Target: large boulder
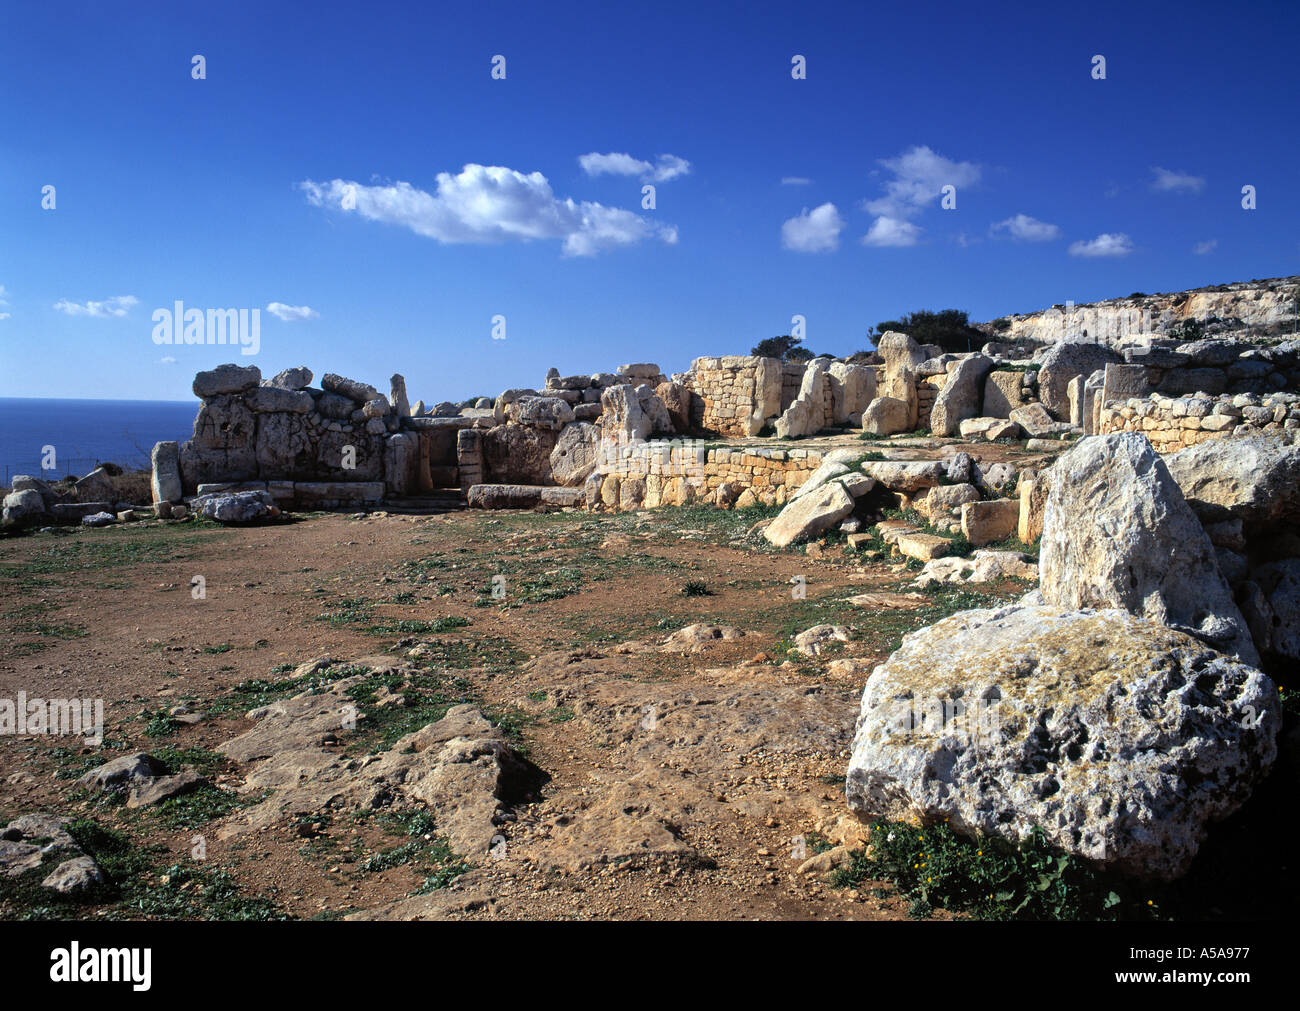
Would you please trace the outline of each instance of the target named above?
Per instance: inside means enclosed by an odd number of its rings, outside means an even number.
[[[324,390],[347,398],[357,405],[361,405],[381,398],[378,390],[373,386],[331,373],[326,373],[321,380],[321,385]]]
[[[832,397],[832,421],[835,425],[858,424],[862,414],[876,396],[877,384],[875,369],[869,366],[836,361],[829,366]]]
[[[1093,611],[1014,605],[1003,609],[962,612],[905,637],[899,650],[873,672],[865,685],[845,790],[850,805],[863,817],[947,822],[956,832],[1023,843],[1036,827],[1060,849],[1106,868],[1143,877],[1171,880],[1188,870],[1209,825],[1228,816],[1243,804],[1274,763],[1281,716],[1276,686],[1260,671],[1216,652],[1190,636],[1116,609]]]
[[[260,368],[253,366],[240,366],[228,363],[219,366],[215,369],[196,373],[192,386],[193,394],[200,399],[206,399],[217,396],[240,393],[258,386],[261,380]]]
[[[1041,589],[1045,603],[1065,608],[1118,608],[1184,630],[1254,666],[1260,661],[1246,624],[1219,569],[1214,548],[1163,461],[1145,437],[1131,432],[1086,438],[1057,461],[1045,509],[1040,559]]]
[[[193,437],[180,447],[180,471],[187,487],[210,481],[228,481],[249,480],[257,476],[255,445],[256,427],[255,415],[240,396],[220,395],[204,400],[194,422]]]
[[[684,433],[690,431],[691,391],[681,384],[674,382],[664,382],[655,389],[655,394],[665,407],[675,433]]]
[[[1043,354],[1038,375],[1039,396],[1042,404],[1058,420],[1069,420],[1069,406],[1068,385],[1077,376],[1087,376],[1110,363],[1123,363],[1123,358],[1119,353],[1103,345],[1083,342],[1065,341],[1051,346]]]
[[[213,493],[195,498],[193,504],[203,516],[224,524],[239,525],[263,521],[279,515],[279,511],[268,491],[256,490]]]
[[[492,427],[482,434],[481,442],[484,468],[483,483],[539,485],[552,483],[550,455],[556,444],[558,434],[548,430],[513,424]]]
[[[883,384],[879,391],[880,396],[901,400],[908,406],[908,418],[906,430],[915,429],[918,419],[919,402],[916,389],[916,378],[918,369],[929,357],[924,349],[909,336],[898,332],[889,331],[879,337],[878,350],[885,362]]]
[[[1007,419],[1012,411],[1028,404],[1023,385],[1024,375],[1016,371],[995,370],[990,372],[985,380],[981,410],[984,416],[1002,419]]]
[[[297,391],[304,390],[309,387],[314,377],[311,369],[305,366],[302,366],[283,370],[270,379],[260,381],[263,387],[275,387],[283,389]]]
[[[984,380],[993,367],[992,360],[981,354],[975,354],[958,361],[948,372],[947,378],[932,407],[930,427],[935,436],[951,436],[957,434],[961,421],[980,416]]]
[[[764,537],[771,543],[779,547],[813,538],[836,525],[854,511],[855,499],[838,481],[832,481],[813,492],[789,503],[782,511],[764,530]]]
[[[1235,517],[1252,528],[1300,524],[1300,447],[1264,434],[1238,438],[1209,440],[1165,457],[1165,462],[1191,508],[1205,521],[1214,522]]]
[[[637,398],[643,412],[651,421],[651,434],[666,435],[673,435],[675,431],[674,423],[664,403],[649,385],[642,385],[636,388]]]
[[[600,432],[596,426],[588,423],[575,422],[564,426],[550,455],[550,464],[553,477],[557,484],[568,487],[581,487],[594,470],[598,462],[600,441]]]
[[[512,404],[525,397],[534,397],[539,395],[537,390],[529,388],[513,388],[502,392],[496,399],[493,406],[495,420],[497,424],[504,424],[506,420],[506,409]]]
[[[3,526],[20,528],[38,525],[46,518],[46,510],[44,500],[35,488],[12,492],[3,498]]]
[[[625,383],[608,387],[602,391],[600,424],[605,437],[618,441],[642,441],[648,438],[653,430],[653,420],[644,413],[634,386]]]
[[[514,421],[518,424],[540,429],[557,432],[573,421],[573,408],[565,400],[553,397],[526,397],[517,401],[509,413]]]
[[[862,414],[862,430],[866,433],[881,436],[886,436],[909,431],[909,406],[906,401],[887,396],[874,398]]]

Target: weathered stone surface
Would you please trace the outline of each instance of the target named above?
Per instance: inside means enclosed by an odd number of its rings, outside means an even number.
[[[1250,572],[1251,581],[1258,590],[1259,598],[1254,605],[1257,621],[1251,622],[1252,635],[1259,650],[1273,660],[1285,663],[1293,669],[1300,660],[1300,559],[1289,558],[1262,565]],[[1246,609],[1247,619],[1251,617],[1250,610]]]
[[[485,483],[510,484],[547,484],[552,482],[550,456],[559,435],[551,430],[513,424],[494,427],[483,433],[481,439]]]
[[[233,364],[223,364],[212,370],[197,372],[192,385],[193,394],[200,399],[206,399],[220,395],[237,394],[257,387],[261,380],[260,368],[253,366],[243,367]]]
[[[1016,534],[1020,515],[1020,505],[1018,500],[1006,499],[997,499],[988,501],[970,501],[961,506],[961,529],[964,536],[976,547],[1005,540]]]
[[[867,433],[882,436],[892,435],[910,430],[908,405],[906,401],[890,397],[877,397],[870,402],[862,417],[862,430]]]
[[[845,791],[850,805],[864,818],[944,820],[958,833],[992,835],[1020,844],[1038,827],[1052,844],[1111,870],[1171,880],[1189,867],[1210,823],[1227,817],[1244,802],[1275,761],[1280,709],[1275,685],[1259,671],[1216,653],[1189,636],[1119,610],[1063,611],[1047,606],[1016,606],[963,612],[905,637],[901,648],[871,674],[864,691]]]
[[[782,547],[812,538],[831,528],[853,512],[855,500],[849,492],[838,483],[833,482],[804,497],[790,502],[774,520],[763,531],[765,539],[777,546]]]
[[[563,399],[552,397],[526,397],[516,401],[509,413],[517,424],[550,431],[557,432],[573,421],[573,407]]]
[[[343,421],[349,420],[356,407],[355,403],[347,397],[335,393],[325,392],[315,400],[315,409],[322,417],[330,420]]]
[[[830,624],[820,624],[795,635],[793,641],[793,651],[812,657],[820,656],[837,644],[851,641],[851,635],[844,626]]]
[[[183,495],[182,483],[179,466],[179,444],[174,441],[162,441],[155,444],[151,454],[151,486],[153,502],[181,502]]]
[[[544,777],[509,745],[504,735],[470,705],[455,705],[443,718],[397,740],[390,749],[361,762],[328,746],[329,741],[346,739],[345,713],[355,710],[355,701],[345,691],[360,678],[347,678],[316,694],[300,695],[249,714],[258,721],[253,729],[219,748],[236,760],[250,764],[245,777],[250,790],[271,792],[266,800],[229,818],[217,834],[224,839],[262,830],[301,815],[341,806],[369,810],[394,802],[429,810],[454,851],[472,863],[485,859],[506,808],[527,796]]]
[[[953,556],[936,558],[926,563],[913,584],[920,588],[939,583],[988,583],[1013,578],[1036,582],[1038,577],[1038,567],[1024,555],[1015,551],[982,549],[976,551],[968,558]]]
[[[952,546],[952,540],[935,535],[918,532],[912,533],[904,532],[899,534],[895,542],[901,554],[924,562],[946,555]]]
[[[12,492],[3,498],[3,526],[8,527],[28,527],[40,524],[46,516],[45,504],[39,492],[33,489]]]
[[[1108,347],[1099,344],[1067,341],[1053,345],[1044,352],[1038,375],[1039,398],[1042,404],[1056,420],[1069,420],[1068,383],[1080,374],[1086,376],[1110,363],[1122,363],[1123,359],[1117,352]]]
[[[925,352],[910,336],[890,331],[881,335],[877,343],[877,348],[885,363],[883,384],[879,392],[880,396],[900,400],[908,406],[907,431],[914,429],[917,423],[916,369],[928,358]]]
[[[923,513],[933,518],[960,508],[963,504],[979,501],[980,493],[974,485],[966,483],[931,487],[920,501],[924,503]]]
[[[277,387],[283,389],[296,391],[305,389],[310,386],[314,376],[312,370],[305,366],[282,370],[270,379],[262,380],[261,385],[265,387]]]
[[[1017,536],[1024,544],[1031,544],[1042,536],[1044,515],[1049,489],[1049,481],[1046,473],[1041,474],[1033,469],[1023,472],[1017,485],[1020,509],[1017,527]]]
[[[378,390],[373,386],[331,373],[326,373],[321,380],[321,387],[326,391],[345,397],[358,406],[380,398]]]
[[[682,628],[668,636],[658,648],[659,652],[699,652],[711,644],[720,641],[732,641],[745,637],[745,632],[732,626],[703,623],[695,623]]]
[[[242,398],[237,396],[219,395],[203,401],[194,423],[193,436],[180,447],[180,470],[184,484],[190,488],[207,481],[222,480],[246,480],[258,476],[255,450],[256,418]]]
[[[581,487],[594,470],[598,461],[599,453],[600,431],[595,425],[579,422],[564,426],[550,455],[551,474],[558,485],[569,487]]]
[[[1252,665],[1260,660],[1244,620],[1218,568],[1211,543],[1163,461],[1144,437],[1129,432],[1085,438],[1056,462],[1046,506],[1040,556],[1041,588],[1045,603],[1068,609],[1117,607],[1170,626],[1183,629]]]
[[[636,388],[637,398],[643,412],[651,421],[651,434],[667,435],[671,436],[675,430],[673,421],[665,405],[650,386],[644,385]]]
[[[249,408],[255,412],[284,412],[305,414],[313,410],[316,403],[310,394],[302,391],[294,391],[275,386],[259,386],[246,394],[244,399]]]
[[[1042,404],[1031,404],[1011,411],[1010,420],[1018,424],[1031,437],[1042,437],[1052,434],[1056,429],[1054,420]]]
[[[600,423],[604,437],[616,440],[646,440],[653,432],[653,420],[644,413],[634,387],[628,384],[621,384],[605,388],[602,393]]]
[[[105,883],[106,879],[102,871],[94,859],[89,856],[83,855],[61,862],[42,882],[42,886],[64,895],[73,896],[84,894]]]
[[[876,371],[870,366],[851,364],[843,362],[834,362],[829,366],[833,407],[831,421],[837,425],[851,425],[860,424],[861,415],[875,398],[877,391]]]
[[[808,363],[804,371],[797,397],[772,426],[778,438],[798,438],[818,433],[829,421],[826,410],[830,396],[830,376],[827,359],[818,358]]]
[[[148,779],[133,786],[126,801],[126,808],[136,808],[155,805],[163,801],[192,791],[208,784],[208,780],[193,769],[187,769],[175,775],[162,775]]]
[[[672,382],[665,382],[656,387],[655,394],[663,404],[671,421],[673,433],[687,433],[691,426],[691,393],[683,384]]]
[[[77,785],[86,789],[101,790],[129,789],[167,773],[166,765],[146,752],[137,752],[111,760],[81,776],[77,781]]]
[[[404,378],[401,374],[394,373],[390,378],[390,395],[389,400],[396,415],[400,417],[406,417],[411,415],[411,411]],[[493,404],[489,403],[485,405],[477,405],[491,408]]]
[[[981,412],[984,416],[1001,419],[1008,419],[1011,411],[1023,406],[1028,402],[1025,397],[1023,385],[1024,375],[1020,372],[995,370],[990,372],[985,380]]]
[[[101,527],[111,525],[117,521],[114,513],[106,511],[103,511],[82,517],[81,524],[88,527]]]
[[[420,437],[414,432],[400,432],[385,437],[384,470],[386,491],[390,495],[399,497],[416,494],[420,491],[421,479],[419,464]]]
[[[864,473],[889,490],[911,493],[936,486],[946,475],[946,467],[942,461],[918,461],[912,462],[890,461],[864,461],[861,466]]]
[[[493,509],[533,509],[542,502],[543,486],[537,485],[507,484],[477,484],[470,487],[467,494],[467,503],[470,508]]]
[[[249,490],[229,493],[216,493],[195,498],[192,504],[203,516],[225,524],[238,525],[262,521],[278,515],[279,511],[268,491]]]
[[[1188,503],[1203,520],[1212,521],[1234,516],[1253,528],[1300,523],[1300,447],[1265,434],[1228,439],[1214,439],[1166,456],[1165,463]]]
[[[385,491],[383,482],[355,481],[294,482],[294,500],[301,508],[330,508],[338,506],[356,506],[380,503]]]
[[[932,408],[930,426],[932,433],[937,436],[946,437],[957,433],[961,422],[966,419],[978,416],[981,412],[981,403],[984,380],[992,368],[992,360],[981,354],[975,354],[958,361],[948,373],[947,380],[935,400]]]
[[[512,388],[501,393],[496,399],[493,406],[495,421],[499,424],[504,424],[507,416],[506,409],[512,404],[525,397],[535,397],[539,395],[537,390],[527,388]]]
[[[110,502],[115,500],[117,493],[112,474],[105,466],[100,466],[75,482],[74,486],[79,501],[101,500]]]

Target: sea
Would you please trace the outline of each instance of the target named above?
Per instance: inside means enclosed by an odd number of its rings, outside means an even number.
[[[8,487],[13,475],[24,474],[52,479],[68,475],[83,476],[101,463],[113,463],[127,469],[148,468],[153,444],[166,440],[184,441],[190,437],[199,405],[198,399],[178,402],[74,399],[0,398],[0,486]]]

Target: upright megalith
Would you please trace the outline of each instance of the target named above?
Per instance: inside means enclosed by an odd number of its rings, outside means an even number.
[[[1260,661],[1246,622],[1218,566],[1213,545],[1164,462],[1145,437],[1132,433],[1120,433],[1084,439],[1054,464],[1052,483],[1044,511],[1039,585],[1046,603],[1063,608],[1117,608],[1185,631],[1253,666]]]
[[[394,373],[390,379],[390,395],[389,400],[395,414],[399,417],[410,417],[411,413],[404,377],[400,374]]]
[[[991,359],[981,354],[975,354],[957,361],[949,368],[947,378],[932,407],[930,427],[935,436],[950,436],[958,433],[961,421],[980,416],[984,381],[994,365]]]
[[[905,402],[908,410],[908,430],[916,428],[918,422],[919,402],[916,386],[916,377],[920,366],[928,359],[925,350],[910,336],[890,330],[880,337],[877,348],[885,362],[883,388],[878,391],[879,395]]]
[[[182,501],[183,492],[179,466],[179,444],[174,441],[159,441],[153,448],[151,455],[151,480],[152,498],[154,503],[166,502],[175,503]]]

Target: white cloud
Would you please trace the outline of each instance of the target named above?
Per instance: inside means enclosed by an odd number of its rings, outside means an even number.
[[[1025,241],[1051,241],[1061,238],[1061,230],[1058,226],[1038,220],[1030,216],[1020,213],[991,226],[991,232],[995,234],[1003,230],[1014,239]]]
[[[308,306],[293,306],[276,301],[269,303],[266,307],[268,311],[279,319],[286,322],[293,322],[314,319],[319,317],[319,313]]]
[[[885,196],[864,202],[862,207],[871,214],[898,219],[904,219],[912,216],[939,197],[943,186],[952,185],[959,189],[976,184],[981,176],[979,166],[969,162],[955,162],[936,153],[927,146],[916,146],[891,159],[881,159],[880,164],[891,171],[895,176],[885,183]]]
[[[811,184],[812,180],[805,177],[800,177],[788,176],[781,179],[781,185],[790,185],[801,186]]]
[[[1129,255],[1133,250],[1132,242],[1126,234],[1120,233],[1104,233],[1091,240],[1085,241],[1076,241],[1069,246],[1068,251],[1070,255],[1088,257],[1117,257]]]
[[[875,221],[868,232],[861,240],[864,245],[880,247],[903,247],[916,245],[922,230],[918,226],[906,221],[886,216],[879,216]]]
[[[98,318],[124,317],[132,307],[139,303],[135,296],[114,296],[103,301],[88,301],[84,303],[75,303],[64,299],[54,304],[52,308],[71,316],[86,316]]]
[[[159,361],[160,364],[169,365],[174,364],[178,361],[174,356],[163,356]]]
[[[1157,192],[1172,192],[1176,193],[1185,192],[1195,193],[1199,192],[1204,188],[1206,181],[1204,177],[1200,177],[1185,173],[1172,171],[1158,167],[1153,167],[1154,177],[1150,187]]]
[[[9,304],[7,300],[7,292],[4,285],[0,285],[0,310],[7,308]],[[10,318],[11,313],[4,311],[0,311],[0,321]]]
[[[1207,255],[1213,251],[1217,246],[1217,240],[1212,239],[1196,243],[1191,251],[1196,255]]]
[[[592,176],[606,174],[630,176],[638,176],[645,182],[667,182],[689,173],[691,169],[690,161],[668,153],[659,155],[655,164],[634,157],[627,153],[615,153],[601,154],[593,152],[577,158],[585,174]]]
[[[565,255],[592,255],[605,249],[635,243],[656,236],[670,244],[677,238],[675,229],[658,225],[632,212],[587,201],[556,198],[546,177],[540,171],[526,174],[504,167],[467,164],[459,174],[438,173],[434,194],[400,181],[390,185],[368,186],[340,179],[319,183],[309,180],[300,184],[311,204],[355,213],[367,219],[401,226],[443,243],[489,243],[515,240],[562,239]]]
[[[846,224],[833,203],[827,202],[810,211],[806,207],[799,215],[784,222],[782,226],[782,243],[785,248],[798,252],[811,253],[832,251],[838,248],[840,232]]]

